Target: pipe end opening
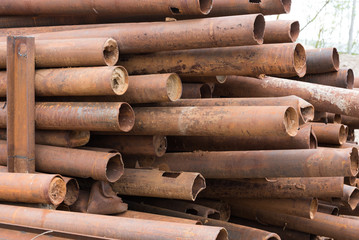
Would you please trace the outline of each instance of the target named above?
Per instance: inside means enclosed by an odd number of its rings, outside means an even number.
[[[356,176],[358,173],[359,158],[358,153],[358,149],[355,147],[353,147],[351,153],[350,152],[351,169],[351,176]]]
[[[298,115],[294,108],[292,107],[288,107],[285,112],[284,115],[284,125],[288,134],[288,135],[292,136],[296,136],[296,135],[298,132],[299,124],[299,120]]]
[[[257,15],[254,22],[253,33],[254,40],[259,44],[263,44],[264,39],[265,25],[265,20],[263,15],[262,14],[258,14],[260,15]]]
[[[68,180],[66,184],[66,193],[65,197],[64,202],[67,206],[71,206],[72,205],[77,201],[79,194],[79,189],[80,191],[79,185],[76,179],[72,178]]]
[[[202,86],[200,88],[200,94],[201,98],[212,98],[212,94],[211,87],[207,84],[202,84]]]
[[[291,5],[292,1],[290,0],[281,0],[283,8],[285,13],[289,13],[291,10]]]
[[[120,130],[124,132],[128,132],[133,128],[135,121],[135,114],[132,108],[129,104],[125,103],[122,103],[119,109],[119,113],[118,118],[119,126]]]
[[[317,149],[318,147],[318,143],[317,138],[315,134],[311,128],[309,140],[309,145],[310,149]]]
[[[314,118],[315,111],[313,106],[307,106],[303,107],[300,107],[300,110],[302,118],[305,124],[306,123],[309,121],[312,121]]]
[[[53,178],[50,184],[48,192],[49,196],[50,202],[55,205],[59,205],[65,199],[66,193],[66,184],[62,178],[58,176],[57,176]]]
[[[182,92],[182,83],[180,78],[177,74],[173,73],[168,77],[166,85],[167,89],[167,95],[170,101],[175,101],[181,98]]]
[[[307,66],[306,65],[306,53],[304,47],[300,44],[296,44],[296,46],[294,50],[294,67],[296,72],[299,77],[303,77],[306,73]]]
[[[128,73],[126,69],[122,67],[117,67],[113,69],[113,70],[111,78],[111,86],[115,94],[120,95],[122,95],[127,91],[129,83],[128,77]]]
[[[199,0],[199,4],[201,13],[205,15],[208,15],[212,9],[213,5],[213,0]]]
[[[119,56],[119,50],[117,42],[114,39],[110,38],[111,39],[107,39],[103,46],[103,56],[105,63],[109,66],[113,66],[118,62]]]
[[[310,205],[310,220],[311,218],[312,220],[317,212],[318,208],[319,205],[318,200],[319,199],[313,198]]]
[[[218,235],[217,235],[215,240],[228,240],[228,231],[227,233],[226,229],[222,228],[219,232]]]
[[[153,136],[153,146],[154,144],[155,153],[157,157],[161,157],[166,153],[167,147],[167,138],[164,136]]]
[[[106,175],[107,181],[112,183],[115,182],[120,179],[124,172],[124,166],[121,155],[120,154],[116,154],[110,158],[107,163],[106,168]]]
[[[206,183],[204,177],[200,174],[198,174],[194,180],[192,188],[192,201],[194,201],[199,193],[206,188]]]
[[[353,89],[354,87],[354,74],[352,69],[348,69],[347,71],[347,75],[346,79],[347,83],[347,88],[349,89]]]
[[[348,133],[348,127],[344,125],[340,125],[339,132],[339,144],[343,144],[347,141]]]
[[[216,76],[217,83],[222,84],[226,82],[227,78],[227,76],[223,75],[220,75]]]
[[[299,35],[300,31],[300,25],[298,21],[293,21],[295,22],[291,23],[290,28],[290,37],[293,43],[294,42],[297,40],[297,39]]]
[[[339,58],[339,54],[336,48],[333,48],[332,57],[333,64],[335,71],[338,71],[339,70],[340,62]]]

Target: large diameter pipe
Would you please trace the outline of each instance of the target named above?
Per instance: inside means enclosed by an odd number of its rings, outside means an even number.
[[[206,179],[207,186],[206,189],[199,194],[200,197],[215,198],[221,197],[222,198],[308,198],[312,197],[321,198],[328,198],[335,197],[339,198],[343,196],[344,177],[326,177],[312,178],[306,177],[304,178],[288,178],[266,179],[250,179],[234,181],[226,180],[222,180],[214,179],[216,180]]]
[[[306,69],[306,60],[305,51],[302,45],[294,43],[287,43],[285,44],[268,44],[257,46],[248,46],[219,48],[201,49],[186,50],[167,52],[160,52],[143,55],[129,55],[121,56],[119,63],[125,67],[129,73],[137,75],[141,74],[168,73],[174,72],[186,76],[206,76],[229,75],[256,76],[262,74],[291,77],[296,76],[301,77],[305,75]]]
[[[110,153],[86,150],[40,145],[36,145],[35,152],[36,156],[35,163],[37,171],[41,172],[60,173],[64,175],[85,178],[91,177],[92,179],[114,182],[118,180],[123,175],[124,168],[121,156],[119,153]],[[6,141],[0,140],[0,165],[6,165]]]
[[[204,178],[199,173],[181,172],[167,172],[155,170],[135,169],[126,168],[121,178],[111,185],[116,194],[136,196],[153,197],[163,198],[178,199],[194,201],[200,191],[202,191],[206,186]]]
[[[347,126],[340,124],[335,124],[315,123],[311,123],[312,128],[317,138],[318,142],[318,144],[326,144],[341,145],[345,143],[346,143],[348,135],[348,130]]]
[[[134,113],[129,104],[116,102],[111,103],[103,102],[105,103],[93,102],[41,102],[36,104],[36,116],[35,118],[36,122],[35,126],[39,129],[52,130],[74,130],[107,131],[120,131],[127,132],[131,130],[134,124]],[[6,102],[0,102],[1,107],[0,112],[0,128],[6,128],[6,117],[7,113]]]
[[[299,35],[300,30],[300,26],[298,21],[284,20],[277,20],[275,21],[266,21],[265,31],[264,38],[264,42],[265,44],[272,43],[278,43],[295,42],[297,39]]]
[[[8,173],[4,172],[0,172],[0,197],[1,201],[15,202],[36,203],[41,203],[58,205],[64,200],[66,192],[66,185],[63,179],[58,175],[50,174]]]
[[[135,124],[132,130],[125,134],[136,135],[154,135],[158,134],[162,135],[197,136],[261,136],[265,135],[272,136],[295,136],[298,131],[298,115],[294,108],[282,106],[270,107],[269,106],[259,107],[226,106],[224,107],[142,107],[134,108],[136,116]]]
[[[317,111],[328,112],[339,114],[347,115],[355,117],[359,117],[359,105],[357,104],[359,101],[359,92],[351,90],[322,85],[303,82],[292,80],[270,77],[266,77],[262,79],[234,76],[230,76],[224,84],[217,84],[213,94],[218,96],[230,93],[239,97],[277,97],[282,96],[295,95],[311,103]]]
[[[35,74],[35,94],[38,96],[88,96],[95,95],[93,96],[112,95],[121,95],[125,93],[129,85],[128,74],[125,68],[116,66],[118,67],[98,67],[76,68],[61,68],[37,70]],[[6,72],[0,72],[0,97],[6,97]]]
[[[119,51],[117,43],[113,38],[87,38],[85,39],[69,39],[47,40],[36,40],[36,46],[35,59],[36,67],[64,67],[87,66],[100,66],[107,65],[111,66],[115,65],[119,57]],[[6,42],[0,42],[0,68],[5,69],[6,67]]]
[[[152,162],[145,158],[137,158],[140,167],[155,167],[165,171],[177,171],[200,172],[205,178],[226,179],[251,178],[280,177],[314,177],[355,176],[358,172],[358,151],[355,147],[345,149],[315,149],[293,150],[277,150],[255,151],[212,152],[174,153],[168,153],[160,158],[155,158]]]
[[[339,55],[336,48],[321,48],[317,49],[308,49],[306,50],[306,54],[307,74],[314,74],[331,72],[338,71],[340,63],[339,59]]]
[[[35,227],[39,227],[66,232],[111,238],[127,240],[131,240],[142,239],[146,240],[183,239],[192,239],[220,240],[224,240],[228,239],[226,230],[221,227],[211,227],[205,226],[165,222],[127,218],[71,212],[19,207],[7,205],[1,205],[0,209],[0,222],[18,224],[24,226]]]
[[[300,118],[300,123],[302,124],[313,120],[314,116],[314,109],[313,105],[302,99],[296,96],[292,95],[292,96],[279,97],[275,97],[271,98],[270,97],[262,98],[225,98],[203,99],[181,99],[175,102],[171,103],[161,103],[157,106],[175,107],[196,106],[289,106],[295,108]],[[235,96],[231,96],[229,92],[229,96],[226,95],[226,97],[237,97]]]

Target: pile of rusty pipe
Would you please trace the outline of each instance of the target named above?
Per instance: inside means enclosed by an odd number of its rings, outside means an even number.
[[[206,76],[229,75],[257,76],[261,74],[290,77],[297,76],[301,77],[305,75],[306,69],[306,59],[304,47],[297,43],[286,43],[282,44],[267,44],[255,46],[228,47],[220,48],[213,48],[186,50],[167,52],[159,52],[150,54],[128,55],[121,55],[119,64],[125,67],[130,74],[138,75],[141,74],[170,73],[174,72],[186,76]]]
[[[117,43],[113,38],[81,38],[79,39],[69,39],[47,40],[36,40],[36,48],[35,59],[36,67],[42,68],[47,67],[64,67],[87,66],[112,66],[116,64],[119,58],[119,51]],[[6,42],[0,42],[0,68],[5,69],[6,67]]]
[[[339,60],[339,53],[338,53],[336,48],[320,48],[316,49],[308,49],[306,50],[306,54],[307,74],[317,74],[321,73],[334,72],[339,70],[340,61]]]
[[[36,156],[35,163],[37,171],[42,172],[59,173],[68,176],[86,178],[90,177],[96,180],[102,180],[112,182],[117,181],[123,175],[124,168],[121,156],[119,153],[110,153],[86,150],[40,145],[36,145],[35,152]],[[0,140],[0,165],[6,165],[7,161],[7,148],[6,141]]]
[[[269,212],[281,213],[311,219],[313,219],[318,209],[318,200],[315,198],[308,198],[306,199],[228,199],[227,202],[232,206],[230,207],[236,209],[239,205],[241,209],[242,208],[246,208],[253,209],[254,212],[257,209],[264,209]]]
[[[184,83],[208,83],[206,84],[216,83],[220,84],[225,82],[227,78],[227,76],[223,76],[219,75],[217,76],[197,76],[193,77],[189,76],[181,76],[181,81]]]
[[[341,145],[345,143],[346,143],[348,135],[348,129],[346,125],[340,124],[333,124],[327,123],[329,124],[321,123],[310,123],[312,127],[314,133],[317,138],[318,142],[318,144]]]
[[[213,7],[209,15],[210,16],[236,15],[248,14],[255,13],[261,13],[265,15],[271,15],[276,14],[289,13],[291,8],[291,0],[262,0],[257,3],[253,3],[247,0],[239,0],[235,1],[227,0],[215,0],[213,3]]]
[[[0,15],[48,15],[52,16],[57,15],[84,15],[117,16],[119,15],[123,17],[144,16],[150,15],[155,16],[170,16],[183,15],[187,16],[196,15],[205,15],[209,13],[212,8],[212,0],[199,1],[195,0],[177,0],[169,2],[164,0],[149,1],[145,1],[140,4],[136,2],[128,1],[123,1],[119,2],[112,0],[103,2],[80,0],[73,2],[54,1],[50,4],[40,0],[29,2],[22,0],[14,2],[11,0],[3,0],[3,6],[0,10]],[[176,11],[170,9],[172,8],[178,9]]]
[[[242,106],[225,106],[223,107],[211,106],[209,107],[140,107],[134,108],[136,117],[133,129],[125,134],[132,135],[154,135],[195,136],[264,136],[295,136],[298,131],[299,119],[295,109],[291,107],[281,106],[258,106],[254,107]]]
[[[214,137],[192,136],[171,136],[167,137],[168,146],[167,148],[169,152],[189,152],[198,150],[205,151],[227,151],[250,150],[265,150],[288,149],[314,149],[318,147],[316,136],[313,132],[310,125],[302,125],[299,130],[296,136],[293,137],[289,136],[278,137],[268,136],[244,137]]]
[[[117,41],[121,54],[140,53],[201,48],[206,48],[253,45],[262,44],[265,24],[264,17],[260,14],[253,14],[253,15],[198,19],[178,21],[138,23],[106,24],[101,27],[73,30],[67,31],[31,34],[40,40],[61,39],[82,38],[95,38],[112,37]],[[146,15],[148,15],[147,8]]]
[[[212,94],[211,87],[208,85],[210,84],[202,83],[184,83],[183,86],[181,99],[189,99],[212,98]]]
[[[354,85],[354,78],[353,69],[344,68],[340,69],[336,72],[331,72],[319,74],[308,74],[301,78],[297,78],[296,80],[298,80],[306,82],[313,83],[330,86],[344,88],[349,89],[353,89]]]
[[[112,184],[112,188],[117,194],[124,195],[152,197],[187,200],[194,201],[200,191],[201,191],[206,187],[205,180],[199,173],[187,172],[167,172],[155,170],[126,168],[121,178]]]
[[[64,182],[65,180],[66,188],[66,193],[63,202],[65,205],[69,206],[75,203],[78,198],[80,188],[78,183],[76,179],[75,178],[63,177]]]
[[[289,150],[242,151],[222,152],[202,152],[166,153],[163,157],[159,158],[154,157],[153,161],[149,161],[148,159],[139,157],[137,159],[137,164],[141,167],[153,167],[158,168],[164,171],[178,171],[197,172],[202,174],[205,178],[224,179],[255,178],[278,177],[324,177],[347,176],[355,176],[358,172],[358,152],[357,148],[336,149],[324,148],[319,149]]]
[[[175,223],[119,217],[91,214],[85,214],[73,212],[59,211],[39,209],[33,208],[19,207],[7,205],[0,205],[0,222],[7,223],[18,224],[24,226],[47,228],[45,229],[81,234],[86,234],[92,236],[100,236],[106,238],[111,238],[129,240],[141,239],[146,240],[155,240],[174,239],[179,238],[183,239],[210,240],[224,240],[228,239],[226,230],[221,227],[212,227]]]
[[[128,90],[129,82],[127,71],[122,67],[119,66],[115,67],[100,67],[66,68],[44,69],[35,71],[35,94],[38,96],[91,96],[114,95],[123,95]],[[0,97],[5,97],[6,93],[7,79],[6,72],[0,72]]]
[[[206,218],[168,209],[160,207],[153,206],[146,204],[127,200],[125,202],[129,204],[129,208],[134,210],[147,212],[157,214],[195,220],[200,221],[202,224],[212,226],[219,226],[223,227],[228,231],[228,235],[229,239],[254,240],[252,239],[265,240],[278,240],[280,239],[278,235],[274,233],[240,225],[218,220],[214,219]]]
[[[181,99],[175,102],[171,103],[161,103],[157,106],[175,107],[198,106],[289,106],[295,108],[299,116],[300,124],[302,124],[313,120],[314,116],[314,109],[313,105],[302,99],[296,96],[292,95],[292,96],[279,97],[275,97],[257,98],[225,98],[203,99]],[[226,96],[227,97],[237,97],[235,96]]]
[[[53,146],[66,147],[78,147],[86,145],[89,142],[90,138],[90,131],[49,131],[37,130],[35,136],[35,140],[36,144],[49,145]],[[6,129],[0,129],[0,139],[2,140],[6,140]]]
[[[58,205],[64,200],[66,192],[66,185],[64,181],[60,175],[48,174],[12,173],[0,172],[0,200],[3,201],[15,202],[34,203],[41,203]]]
[[[264,42],[265,44],[272,43],[278,43],[295,42],[297,39],[299,35],[300,30],[300,26],[298,21],[286,20],[277,20],[275,21],[266,21],[265,31],[264,38]]]
[[[129,104],[120,102],[115,102],[111,103],[105,102],[38,102],[36,105],[36,117],[35,115],[36,125],[35,123],[37,129],[53,130],[70,130],[103,131],[118,131],[127,132],[131,130],[134,124],[135,120],[134,112]],[[6,102],[0,102],[0,128],[6,128],[6,117],[7,113]]]
[[[223,198],[308,198],[312,197],[321,198],[328,198],[335,197],[339,198],[343,196],[343,189],[344,181],[343,177],[328,177],[310,178],[307,177],[303,178],[288,178],[266,179],[244,179],[236,181],[224,180],[217,180],[206,179],[207,186],[206,189],[199,194],[199,197],[214,198],[222,197]]]
[[[110,135],[92,135],[88,145],[89,146],[107,148],[114,149],[124,155],[145,155],[161,157],[165,154],[167,147],[167,137],[158,135],[150,136],[132,136]]]
[[[266,77],[262,79],[252,78],[248,77],[230,76],[224,84],[217,84],[213,94],[216,96],[225,96],[227,95],[241,97],[277,97],[282,96],[295,95],[311,103],[317,111],[328,112],[356,117],[359,117],[359,92],[351,90],[328,86],[297,81],[271,77]],[[342,124],[346,124],[343,120]]]

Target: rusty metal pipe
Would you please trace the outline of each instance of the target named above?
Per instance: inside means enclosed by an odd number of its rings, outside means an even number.
[[[295,108],[300,118],[300,124],[302,124],[313,120],[314,116],[314,109],[313,105],[302,99],[293,95],[291,96],[267,98],[225,98],[203,99],[182,99],[172,103],[161,103],[157,106],[175,107],[196,106],[289,106]],[[228,97],[233,97],[229,94],[224,96]]]
[[[80,188],[78,183],[76,179],[75,178],[63,177],[64,182],[65,180],[66,188],[66,192],[65,197],[63,201],[63,203],[69,206],[75,203],[78,198]]]
[[[66,148],[42,145],[36,145],[36,149],[35,153],[36,155],[35,163],[37,171],[44,172],[58,173],[69,176],[73,176],[85,178],[92,177],[93,179],[114,182],[118,180],[123,175],[124,168],[121,156],[119,153],[110,153],[86,150]],[[0,165],[6,165],[6,141],[0,140]]]
[[[230,207],[228,203],[224,201],[220,201],[211,199],[205,199],[201,198],[203,199],[196,199],[196,203],[200,205],[215,209],[216,210],[218,211],[219,215],[219,220],[225,221],[229,221],[231,213],[230,212]]]
[[[325,200],[331,203],[331,204],[336,205],[341,209],[345,209],[346,208],[352,210],[350,211],[354,211],[356,209],[359,202],[359,190],[357,187],[344,184],[343,191],[343,196],[340,198],[322,199]]]
[[[104,102],[105,103],[93,102],[38,102],[36,105],[35,127],[39,129],[54,130],[68,130],[113,131],[120,131],[127,132],[131,130],[134,124],[134,112],[129,104],[117,102],[110,103]],[[5,102],[0,102],[0,127],[5,129],[6,125],[6,120],[7,110]]]
[[[229,75],[234,75],[257,76],[261,74],[265,74],[279,76],[304,76],[306,71],[306,60],[305,51],[302,45],[294,43],[286,43],[284,44],[268,44],[256,46],[227,47],[223,48],[200,49],[186,50],[167,52],[160,52],[143,55],[122,55],[120,59],[119,64],[125,67],[129,73],[137,75],[141,74],[168,73],[174,72],[186,76],[206,76]]]
[[[158,135],[152,136],[131,136],[109,135],[92,135],[88,145],[89,146],[115,149],[116,150],[125,155],[147,155],[160,157],[164,155],[166,151],[167,147],[167,137]]]
[[[265,179],[244,179],[236,181],[222,180],[215,180],[207,179],[206,181],[207,185],[205,190],[200,193],[198,197],[218,198],[219,196],[225,198],[305,198],[314,197],[318,198],[343,197],[343,189],[344,181],[343,177],[328,177],[310,178],[306,177],[304,178],[287,178]]]
[[[265,44],[272,43],[278,43],[295,42],[297,39],[299,35],[300,31],[300,26],[298,21],[286,20],[277,20],[275,21],[266,21],[265,31],[264,38],[264,42]]]
[[[339,55],[336,48],[320,48],[316,49],[308,49],[306,50],[306,54],[307,74],[315,74],[331,72],[338,71],[340,63],[339,59]]]
[[[216,96],[220,96],[229,92],[238,97],[273,97],[295,95],[307,101],[313,105],[317,111],[328,112],[356,117],[359,117],[359,105],[357,104],[359,101],[359,92],[351,90],[316,84],[308,83],[292,80],[270,77],[266,77],[262,79],[234,76],[230,76],[224,84],[217,84],[213,94]],[[346,124],[344,120],[342,124]]]
[[[48,174],[41,174],[19,173],[12,173],[0,172],[0,197],[1,201],[17,202],[34,203],[48,203],[58,205],[64,200],[66,192],[66,185],[64,181],[60,175]]]
[[[327,144],[340,145],[344,144],[347,140],[348,133],[348,129],[347,126],[340,124],[336,124],[314,123],[310,123],[319,143],[317,144]]]
[[[154,157],[152,162],[145,158],[138,157],[137,160],[139,167],[154,167],[166,171],[177,171],[200,172],[205,178],[226,179],[253,178],[278,177],[323,177],[346,176],[355,176],[358,172],[358,150],[354,148],[338,149],[322,148],[320,149],[288,150],[243,151],[221,152],[213,152],[167,153],[163,157],[159,158]]]
[[[205,180],[199,173],[185,172],[168,172],[155,170],[137,169],[126,168],[121,178],[112,184],[113,190],[118,194],[136,196],[153,197],[188,200],[194,201],[200,191],[201,191],[206,187]]]
[[[110,238],[129,240],[141,239],[148,240],[159,240],[181,238],[186,239],[227,240],[227,231],[221,227],[213,227],[194,225],[145,220],[90,214],[61,211],[48,210],[31,208],[19,207],[2,204],[0,208],[0,222],[7,223],[20,224],[24,226],[46,228],[52,230],[56,230],[81,234],[86,234],[92,236],[98,236]]]
[[[211,88],[208,84],[204,83],[197,83],[199,84],[193,83],[185,83],[187,84],[183,84],[182,94],[181,98],[183,99],[187,99],[206,98],[212,98],[212,93]]]
[[[327,119],[328,123],[330,123],[341,124],[342,120],[342,116],[339,114],[327,113]]]
[[[336,72],[331,72],[319,74],[308,74],[301,78],[297,78],[296,80],[298,80],[306,82],[319,84],[337,87],[349,89],[353,89],[354,85],[354,75],[352,69],[344,68],[345,69],[340,69]]]
[[[252,107],[240,106],[234,107],[230,106],[220,107],[142,107],[134,108],[136,119],[135,125],[132,130],[125,134],[134,135],[154,135],[158,134],[162,135],[195,136],[262,136],[264,135],[273,136],[295,136],[298,131],[298,115],[293,107],[277,106]]]
[[[339,215],[339,208],[336,206],[325,204],[321,202],[319,202],[318,207],[318,212],[325,213],[325,214],[329,214],[337,216]]]
[[[355,117],[343,115],[341,115],[342,122],[341,123],[348,126],[348,127],[356,129],[359,129],[359,116]]]

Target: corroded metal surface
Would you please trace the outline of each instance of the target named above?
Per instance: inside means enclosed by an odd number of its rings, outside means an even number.
[[[306,52],[307,60],[306,58],[307,68],[307,74],[314,74],[338,71],[340,62],[339,61],[339,55],[336,48],[319,48],[317,49],[307,49]]]
[[[187,99],[206,98],[210,98],[212,97],[212,93],[211,88],[209,85],[210,84],[202,83],[184,83],[183,86],[181,99]]]
[[[266,44],[271,43],[277,43],[294,42],[296,41],[299,35],[300,29],[299,23],[298,21],[286,20],[277,20],[275,21],[266,21],[264,40],[265,45]]]
[[[223,76],[219,75],[217,76],[197,76],[193,77],[187,76],[181,76],[181,81],[185,83],[219,83],[223,83],[226,81],[227,77],[228,76]]]
[[[200,191],[206,188],[205,180],[199,173],[189,172],[167,172],[155,170],[137,169],[126,168],[123,175],[119,180],[112,184],[112,188],[117,194],[124,195],[152,197],[189,200],[194,201]]]
[[[315,123],[310,123],[319,143],[317,144],[325,144],[340,145],[344,144],[347,140],[348,134],[348,130],[347,126],[340,124],[335,124]]]

